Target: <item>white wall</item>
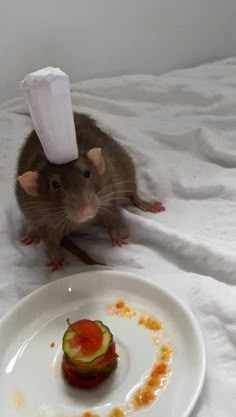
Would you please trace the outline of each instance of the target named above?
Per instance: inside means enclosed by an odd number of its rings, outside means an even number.
[[[17,84],[27,73],[48,65],[61,67],[69,74],[72,81],[81,79],[126,73],[150,72],[158,73],[175,68],[192,65],[236,54],[236,0],[37,0],[0,0],[0,102],[19,93]]]

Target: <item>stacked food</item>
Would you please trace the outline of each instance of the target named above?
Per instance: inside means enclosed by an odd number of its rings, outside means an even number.
[[[93,388],[97,386],[107,378],[115,368],[117,364],[116,344],[113,340],[113,336],[108,327],[104,325],[101,321],[93,321],[84,319],[73,323],[68,322],[68,328],[64,335],[62,348],[64,352],[62,364],[63,373],[65,378],[69,384],[82,388]]]

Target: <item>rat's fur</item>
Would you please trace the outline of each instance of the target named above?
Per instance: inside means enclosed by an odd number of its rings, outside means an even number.
[[[128,153],[109,135],[100,129],[94,120],[87,115],[75,113],[74,117],[79,154],[79,160],[58,166],[51,164],[47,160],[35,130],[28,136],[19,154],[16,178],[28,171],[35,171],[39,173],[38,189],[40,193],[34,197],[26,193],[16,179],[16,195],[19,207],[46,245],[50,257],[53,262],[58,262],[60,258],[60,244],[63,237],[80,228],[80,224],[69,219],[65,212],[65,204],[73,204],[73,199],[82,204],[85,197],[89,194],[92,206],[97,204],[97,213],[93,220],[94,223],[101,224],[108,228],[112,240],[118,244],[127,243],[127,233],[123,233],[121,229],[121,217],[119,207],[130,201],[135,205],[144,210],[157,211],[163,210],[153,210],[149,203],[144,202],[137,196],[134,164]],[[101,148],[105,166],[105,172],[100,176],[87,156],[87,152],[93,148]],[[63,191],[57,193],[50,188],[50,182],[53,177],[60,177]],[[90,181],[82,177],[81,172],[83,168],[89,169],[93,176]]]

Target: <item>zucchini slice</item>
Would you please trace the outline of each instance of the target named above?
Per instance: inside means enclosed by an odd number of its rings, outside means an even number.
[[[79,339],[78,334],[73,328],[73,324],[69,326],[63,337],[62,347],[64,352],[71,360],[86,364],[91,363],[101,357],[105,355],[109,348],[113,340],[113,336],[108,327],[104,325],[101,321],[94,321],[99,327],[103,336],[101,345],[99,349],[94,353],[85,355],[82,350],[80,344],[76,345],[71,341],[76,340],[75,338]]]

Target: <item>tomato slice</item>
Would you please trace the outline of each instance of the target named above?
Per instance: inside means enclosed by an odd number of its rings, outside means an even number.
[[[71,324],[71,328],[76,332],[75,336],[69,341],[71,348],[78,346],[80,346],[82,355],[89,355],[94,353],[99,350],[102,344],[103,339],[103,335],[100,328],[97,323],[87,319],[83,319]]]
[[[96,365],[100,365],[105,363],[109,363],[113,358],[116,353],[116,346],[115,342],[112,342],[109,349],[108,350],[105,355],[101,358],[97,359],[96,364]]]
[[[106,375],[101,374],[101,375],[92,376],[91,378],[83,376],[82,376],[76,371],[71,368],[66,359],[64,355],[62,363],[62,368],[64,376],[67,381],[70,385],[75,386],[81,388],[89,389],[97,387],[98,385],[106,379]]]

